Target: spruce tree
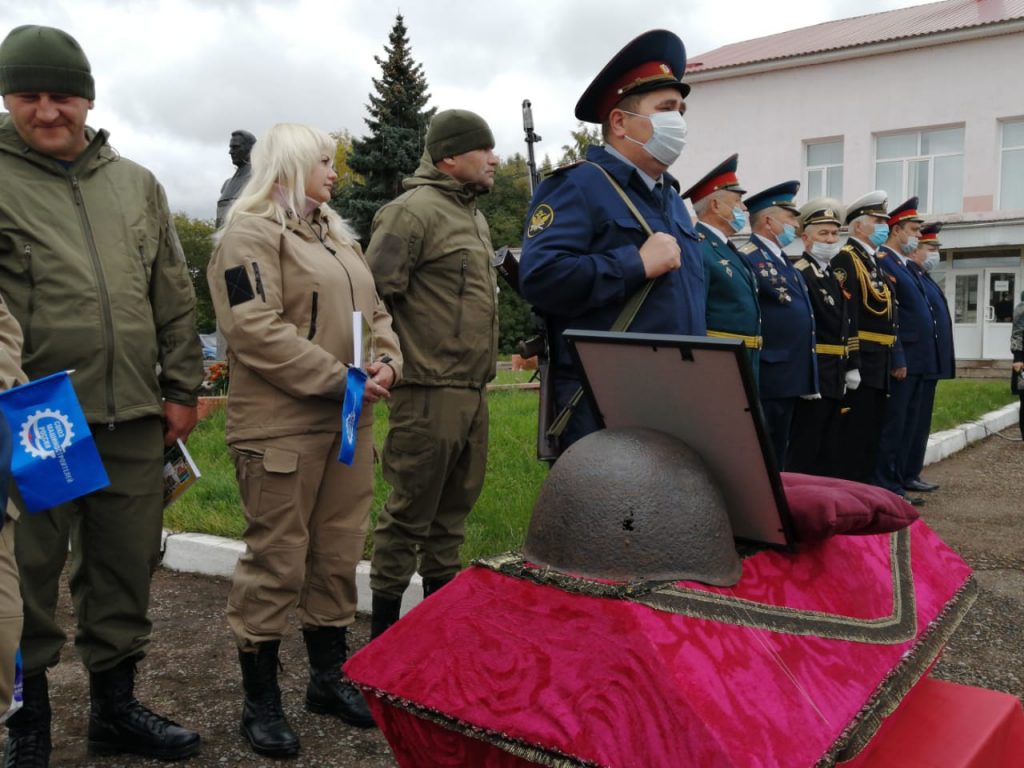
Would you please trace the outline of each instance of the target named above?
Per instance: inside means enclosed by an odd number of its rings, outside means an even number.
[[[369,136],[353,140],[348,162],[349,168],[363,177],[363,181],[339,190],[331,204],[353,225],[366,246],[373,217],[381,206],[402,193],[402,179],[416,170],[423,151],[427,127],[436,109],[424,109],[430,97],[422,66],[412,59],[407,29],[402,15],[398,14],[389,36],[389,44],[384,46],[386,58],[374,57],[382,72],[382,77],[372,79],[375,92],[369,95],[368,117],[364,120],[369,130]]]

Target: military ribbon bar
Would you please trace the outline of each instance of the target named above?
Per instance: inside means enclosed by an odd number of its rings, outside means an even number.
[[[348,367],[346,379],[346,388],[341,417],[341,445],[338,458],[339,462],[351,466],[353,462],[355,453],[357,431],[361,414],[366,381],[368,377],[366,371],[356,367]]]
[[[67,372],[59,372],[0,393],[0,410],[11,428],[13,443],[11,470],[28,512],[39,512],[105,487],[110,484],[88,425]]]

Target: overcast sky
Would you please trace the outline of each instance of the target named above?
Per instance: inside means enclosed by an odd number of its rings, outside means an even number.
[[[537,161],[547,152],[556,161],[576,124],[572,114],[578,96],[611,55],[643,30],[662,27],[679,33],[691,57],[730,43],[830,20],[921,4],[912,0],[818,0],[811,2],[664,0],[407,0],[404,4],[379,0],[201,0],[0,0],[0,38],[18,24],[33,23],[61,27],[77,37],[90,59],[98,93],[89,125],[111,131],[111,143],[123,154],[153,170],[166,187],[173,210],[212,219],[221,183],[235,171],[226,152],[231,130],[245,128],[258,136],[275,122],[306,122],[331,131],[345,129],[363,136],[366,99],[380,70],[372,57],[381,56],[397,12],[404,14],[414,59],[423,65],[432,96],[430,106],[469,108],[481,114],[493,126],[499,155],[524,151],[520,103],[531,99],[537,132],[543,137]]]

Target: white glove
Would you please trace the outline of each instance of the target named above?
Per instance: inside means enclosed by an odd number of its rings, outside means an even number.
[[[845,384],[847,389],[852,391],[857,389],[861,382],[861,376],[858,369],[851,369],[845,373]]]
[[[810,401],[818,400],[822,399],[821,393],[813,393],[811,394],[800,395],[800,399]]]

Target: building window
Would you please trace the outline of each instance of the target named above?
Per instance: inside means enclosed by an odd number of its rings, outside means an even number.
[[[892,207],[915,195],[920,199],[918,205],[921,212],[937,214],[962,211],[963,187],[963,155],[964,133],[963,127],[876,136],[876,163],[875,186],[887,192]]]
[[[809,143],[805,143],[805,163],[806,167],[805,188],[808,201],[825,195],[841,200],[843,196],[843,140]]]
[[[1002,123],[999,209],[1024,209],[1024,120]]]

